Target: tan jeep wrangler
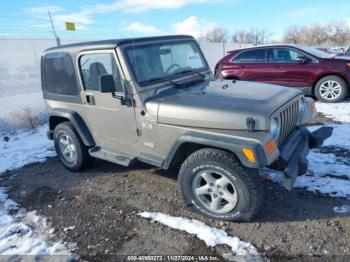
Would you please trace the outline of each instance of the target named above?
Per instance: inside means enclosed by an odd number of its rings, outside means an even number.
[[[185,205],[195,211],[215,219],[238,221],[250,220],[257,212],[263,200],[263,187],[257,170],[262,167],[274,168],[284,172],[284,186],[291,189],[296,177],[305,173],[308,165],[306,158],[310,147],[319,146],[332,132],[331,128],[324,127],[311,134],[303,125],[311,120],[315,112],[313,101],[294,89],[260,83],[228,80],[215,80],[196,41],[191,36],[164,36],[159,37],[113,40],[74,44],[56,47],[46,50],[41,62],[43,95],[49,114],[49,138],[53,139],[58,156],[65,167],[72,171],[78,171],[88,167],[95,157],[129,167],[134,161],[141,161],[165,169],[179,170],[178,180]]]

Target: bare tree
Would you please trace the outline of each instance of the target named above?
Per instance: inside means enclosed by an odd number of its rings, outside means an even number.
[[[304,42],[307,44],[311,45],[315,45],[318,46],[326,42],[328,38],[328,33],[327,35],[326,27],[319,24],[314,24],[314,25],[304,28],[303,32],[302,32],[305,38]]]
[[[337,45],[343,46],[350,41],[350,28],[345,21],[334,21],[324,25],[316,24],[309,26],[294,27],[290,27],[284,32],[283,41],[287,43],[305,44],[318,46],[326,44]]]
[[[205,39],[207,42],[218,43],[222,43],[227,42],[227,39],[228,33],[226,29],[218,27],[206,33],[205,38]]]
[[[271,33],[264,29],[252,28],[252,29],[248,31],[244,30],[240,30],[233,33],[231,38],[233,42],[241,44],[245,44],[249,43],[250,44],[257,45],[266,44],[270,42]]]
[[[318,24],[313,24],[315,25],[308,26],[294,27],[296,26],[289,27],[285,32],[283,38],[283,42],[297,44],[319,45],[327,41],[328,37],[325,27]]]
[[[247,44],[251,43],[251,38],[249,32],[244,30],[240,30],[233,33],[231,39],[233,43],[243,44]]]
[[[329,40],[334,43],[338,45],[343,46],[348,42],[350,41],[350,29],[344,21],[334,21],[327,24],[326,29],[328,37]]]
[[[251,39],[251,43],[256,46],[257,45],[267,44],[270,41],[271,33],[270,34],[267,30],[263,29],[252,28],[249,32],[250,37]]]
[[[285,32],[284,31],[283,40],[281,40],[285,43],[296,44],[298,44],[302,42],[301,37],[301,28],[294,26],[290,26],[292,27],[287,28]]]

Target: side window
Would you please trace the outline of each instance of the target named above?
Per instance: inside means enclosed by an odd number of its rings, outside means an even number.
[[[306,57],[304,54],[295,50],[286,48],[273,48],[272,51],[271,58],[272,62],[277,63],[298,63],[298,58],[302,57]]]
[[[82,55],[79,62],[83,82],[85,90],[96,91],[100,91],[100,76],[109,74],[113,76],[116,88],[116,92],[123,92],[122,84],[120,74],[116,62],[114,55],[111,53],[96,53],[94,54],[90,54]]]
[[[44,89],[51,93],[63,95],[71,95],[71,96],[79,94],[79,90],[77,84],[72,60],[69,54],[61,52],[56,53],[50,53],[44,56],[43,68],[44,70]]]
[[[232,61],[232,62],[243,63],[266,63],[267,61],[267,57],[268,51],[269,50],[260,48],[261,49],[256,49],[245,51],[237,55]]]

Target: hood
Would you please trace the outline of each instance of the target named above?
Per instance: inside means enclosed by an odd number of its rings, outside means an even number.
[[[326,60],[336,60],[340,61],[349,62],[350,60],[350,56],[345,56],[346,55],[342,56],[335,56],[332,58]]]
[[[152,112],[158,112],[158,123],[192,127],[225,129],[246,129],[246,118],[253,117],[256,121],[256,130],[267,130],[269,127],[269,116],[286,103],[302,93],[294,89],[275,85],[244,81],[217,80],[208,82],[198,87],[183,90],[169,94],[161,95],[154,99],[152,99],[146,103],[146,108],[153,108]]]

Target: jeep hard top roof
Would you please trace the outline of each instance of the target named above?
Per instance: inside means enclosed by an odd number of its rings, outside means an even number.
[[[191,40],[195,39],[191,36],[187,35],[171,35],[167,36],[143,37],[137,38],[115,39],[108,40],[92,41],[76,43],[58,46],[47,49],[44,53],[59,52],[71,52],[75,53],[88,50],[104,49],[108,49],[115,48],[120,45],[126,44],[130,44],[143,42],[162,41],[177,39]]]

